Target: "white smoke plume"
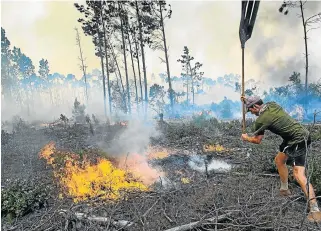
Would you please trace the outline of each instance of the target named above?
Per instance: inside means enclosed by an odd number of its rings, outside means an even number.
[[[161,134],[156,130],[155,124],[149,124],[141,120],[135,119],[129,121],[126,129],[119,134],[112,142],[108,143],[104,143],[102,142],[98,143],[99,147],[108,153],[108,155],[117,156],[122,155],[120,156],[124,156],[129,153],[133,153],[140,154],[145,153],[150,142],[150,137],[155,137]]]

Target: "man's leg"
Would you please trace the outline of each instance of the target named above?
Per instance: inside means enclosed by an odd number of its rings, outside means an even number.
[[[281,184],[280,191],[281,195],[282,195],[286,196],[291,194],[288,188],[288,169],[286,165],[286,162],[288,158],[287,155],[282,152],[279,152],[275,158],[275,163],[277,167],[280,178]]]
[[[309,198],[310,207],[313,211],[314,208],[316,211],[319,211],[316,199],[315,198],[315,193],[313,187],[311,183],[309,185],[309,195],[308,197],[307,184],[307,179],[305,173],[305,167],[301,166],[294,166],[293,169],[293,174],[296,180],[299,184],[305,194],[307,198]]]
[[[316,201],[315,197],[315,193],[313,187],[311,183],[309,185],[309,191],[308,193],[307,186],[307,178],[305,174],[305,167],[301,166],[294,166],[293,169],[293,174],[297,182],[298,182],[306,196],[309,200],[310,214],[309,212],[308,219],[312,222],[321,222],[321,213],[318,207],[317,201]]]

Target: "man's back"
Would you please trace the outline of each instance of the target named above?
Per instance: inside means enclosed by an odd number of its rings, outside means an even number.
[[[298,122],[285,112],[281,106],[274,102],[267,102],[263,107],[262,111],[258,117],[256,121],[254,126],[256,131],[256,133],[260,134],[264,133],[264,130],[269,130],[274,133],[281,136],[286,142],[290,145],[304,141],[305,137],[307,139],[309,134],[308,130],[305,128]]]

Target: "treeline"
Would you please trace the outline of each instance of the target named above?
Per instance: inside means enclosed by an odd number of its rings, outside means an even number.
[[[307,85],[303,82],[302,82],[300,73],[294,72],[288,77],[289,84],[279,87],[271,88],[267,91],[263,92],[263,96],[266,101],[275,101],[277,102],[286,108],[290,108],[296,105],[300,106],[303,112],[303,119],[307,121],[313,120],[313,116],[314,112],[321,111],[321,78],[317,81],[308,83]],[[321,120],[320,116],[316,120]]]
[[[6,35],[5,29],[1,28],[1,79],[2,95],[6,101],[11,102],[15,101],[19,103],[21,107],[27,106],[28,110],[30,105],[25,102],[30,102],[35,96],[35,89],[39,87],[48,92],[52,102],[53,96],[50,90],[49,65],[47,60],[43,59],[39,60],[39,70],[37,74],[35,71],[35,67],[32,60],[18,48],[14,46],[12,47],[10,42]]]
[[[170,76],[170,70],[164,25],[164,20],[171,17],[172,11],[169,4],[164,1],[86,1],[85,5],[75,4],[76,9],[84,15],[78,20],[81,24],[85,34],[92,37],[92,40],[95,46],[95,54],[100,58],[102,74],[104,103],[106,108],[107,97],[108,95],[109,112],[112,113],[112,103],[117,102],[118,106],[126,113],[131,114],[132,110],[132,100],[136,105],[137,111],[143,104],[146,112],[148,103],[148,79],[146,71],[146,62],[145,51],[146,47],[155,50],[162,50],[164,53],[164,57],[167,73],[168,90],[171,106],[173,106],[174,99]],[[132,86],[135,91],[130,91]],[[129,73],[133,73],[131,78]]]
[[[83,72],[82,78],[78,79],[72,74],[65,76],[55,73],[50,73],[49,62],[45,59],[40,60],[38,64],[34,64],[32,60],[18,48],[11,45],[3,28],[1,28],[1,53],[2,97],[9,102],[13,100],[29,111],[33,101],[41,99],[46,104],[54,105],[66,103],[66,96],[70,97],[69,102],[73,102],[76,96],[81,102],[87,100],[88,105],[92,103],[91,94],[98,92],[104,105],[98,104],[104,109],[105,115],[111,115],[117,111],[121,111],[129,115],[133,113],[147,114],[147,106],[159,114],[164,113],[168,115],[178,114],[182,116],[186,112],[199,110],[197,103],[209,104],[208,109],[223,111],[221,117],[228,118],[235,116],[239,110],[238,103],[233,102],[223,95],[221,105],[217,107],[209,102],[196,101],[197,96],[205,95],[214,92],[210,87],[215,85],[228,87],[233,91],[240,92],[240,76],[231,74],[216,79],[206,78],[202,69],[203,64],[195,60],[187,46],[183,47],[181,56],[176,62],[182,66],[182,72],[180,76],[171,76],[168,55],[168,47],[164,25],[166,21],[171,18],[172,12],[170,5],[163,1],[154,1],[86,1],[85,5],[74,4],[75,8],[83,15],[78,21],[85,35],[90,36],[95,46],[95,54],[100,60],[100,70],[88,73],[81,47],[80,36],[76,29],[76,42],[80,49],[80,65]],[[281,87],[273,88],[261,95],[267,100],[274,100],[290,110],[291,106],[295,104],[304,106],[306,113],[320,106],[321,93],[321,83],[310,83],[307,90],[304,88],[299,74],[295,73],[289,77],[290,84]],[[162,62],[166,73],[159,74],[164,86],[155,83],[147,76],[146,61],[149,57],[145,55],[147,49],[158,50],[163,52]],[[260,94],[259,87],[255,80],[251,79],[246,82],[246,95]],[[39,65],[39,71],[35,72],[35,65]]]

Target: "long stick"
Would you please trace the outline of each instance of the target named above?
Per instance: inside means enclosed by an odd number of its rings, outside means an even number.
[[[206,219],[202,221],[198,221],[186,224],[180,226],[165,230],[166,231],[185,231],[190,230],[203,224],[204,223],[210,223],[212,222],[214,224],[223,220],[228,216],[232,214],[231,211],[230,213],[224,214],[217,217],[211,217],[213,218]]]
[[[245,86],[244,81],[244,47],[242,47],[242,95],[244,98],[244,84]],[[243,125],[242,130],[244,134],[245,132],[245,126],[246,128],[245,121],[245,104],[243,100],[242,102],[242,106],[243,122],[242,120],[243,124],[242,122]]]

